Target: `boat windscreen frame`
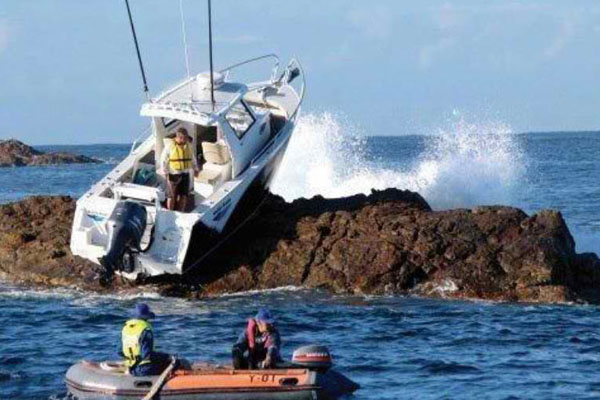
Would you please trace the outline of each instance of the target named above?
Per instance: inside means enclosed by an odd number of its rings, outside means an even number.
[[[232,126],[227,117],[227,116],[235,107],[235,103],[228,109],[227,113],[223,113],[223,118],[227,123],[234,133],[238,140],[242,140],[245,135],[254,127],[257,121],[257,118],[252,109],[244,102],[243,98],[240,98],[239,101],[250,116],[252,118],[252,122],[241,135],[238,135],[237,130]]]

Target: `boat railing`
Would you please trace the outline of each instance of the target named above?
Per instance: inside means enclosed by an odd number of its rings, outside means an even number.
[[[289,117],[290,120],[293,120],[297,115],[299,111],[305,95],[306,82],[304,70],[301,64],[296,58],[292,58],[289,62],[286,68],[284,79],[289,84],[293,78],[291,75],[296,68],[302,81],[299,94],[296,93],[298,102],[297,108],[293,111]]]
[[[265,55],[249,59],[229,66],[219,71],[221,73],[225,75],[225,79],[227,79],[232,71],[242,66],[253,63],[270,58],[275,60],[274,65],[272,69],[270,80],[271,82],[275,82],[277,75],[279,71],[280,61],[279,57],[275,54],[267,54]]]
[[[149,137],[152,131],[151,129],[151,125],[148,125],[136,138],[132,144],[130,151],[130,155],[135,153],[141,144],[142,143]]]
[[[279,77],[268,82],[260,82],[254,83],[248,87],[248,91],[262,91],[269,87],[275,86],[280,87],[283,85],[293,86],[289,84],[298,77],[301,77],[301,83],[299,87],[294,87],[292,92],[296,98],[297,106],[293,111],[287,113],[288,119],[293,120],[297,115],[299,111],[305,95],[306,82],[305,75],[303,68],[299,61],[295,58],[292,58],[285,69]]]
[[[253,58],[231,65],[217,72],[225,74],[226,81],[231,71],[245,65],[259,61],[265,59],[271,58],[275,60],[270,79],[272,83],[276,80],[277,74],[279,70],[280,61],[279,57],[275,54],[268,54]],[[157,96],[150,101],[152,102],[159,102],[168,96],[179,90],[183,87],[189,84],[196,79],[196,76],[192,76],[187,78],[179,83],[173,87],[161,93]]]
[[[292,92],[297,98],[297,105],[294,111],[289,115],[288,120],[293,120],[296,118],[301,107],[305,92],[306,82],[303,67],[296,58],[292,58],[289,62],[283,74],[279,79],[279,81],[289,85],[298,75],[302,79],[298,94],[295,88]],[[273,144],[275,139],[272,139],[251,161],[252,166],[256,163]],[[281,131],[274,137],[277,138],[282,131]],[[293,72],[296,68],[298,72]],[[293,76],[292,74],[298,74]]]

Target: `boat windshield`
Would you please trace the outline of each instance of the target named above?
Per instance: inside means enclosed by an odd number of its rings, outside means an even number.
[[[240,101],[233,106],[231,108],[225,116],[225,118],[235,132],[237,136],[241,139],[244,135],[250,128],[255,121],[255,119],[252,114],[244,103]]]

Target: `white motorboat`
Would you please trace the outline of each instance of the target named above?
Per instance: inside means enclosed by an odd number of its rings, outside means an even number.
[[[108,273],[117,272],[131,278],[142,275],[181,274],[197,266],[245,222],[257,210],[267,193],[284,155],[298,118],[304,94],[305,80],[301,65],[293,58],[281,72],[278,58],[272,54],[242,62],[213,73],[201,73],[185,80],[141,106],[141,115],[150,118],[151,124],[146,137],[138,146],[134,145],[130,154],[78,200],[71,237],[71,249],[74,254],[103,265]],[[185,127],[190,134],[193,151],[201,166],[200,174],[193,179],[193,204],[189,212],[171,211],[165,207],[166,179],[160,168],[160,154],[179,127]],[[236,82],[231,76],[241,67],[270,59],[275,61],[269,80],[249,83]]]

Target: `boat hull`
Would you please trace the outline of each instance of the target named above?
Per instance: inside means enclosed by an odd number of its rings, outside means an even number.
[[[186,371],[177,371],[164,385],[160,393],[160,398],[183,400],[302,400],[334,399],[344,394],[340,390],[340,379],[350,381],[335,371],[319,372],[300,368],[268,370],[235,370],[228,368],[207,366],[203,368]],[[122,400],[139,399],[146,395],[159,376],[143,377],[136,377],[126,374],[121,370],[106,370],[101,364],[83,361],[72,366],[67,372],[65,381],[70,393],[78,399],[83,400],[116,399]]]
[[[260,206],[268,195],[274,178],[284,157],[294,127],[293,123],[289,123],[282,135],[273,139],[272,143],[266,146],[272,148],[270,154],[264,154],[265,159],[257,169],[252,177],[247,177],[248,185],[239,189],[239,194],[231,193],[229,197],[232,201],[232,209],[221,232],[216,231],[208,226],[201,220],[193,227],[182,269],[184,273],[197,267],[233,234],[243,226]]]

